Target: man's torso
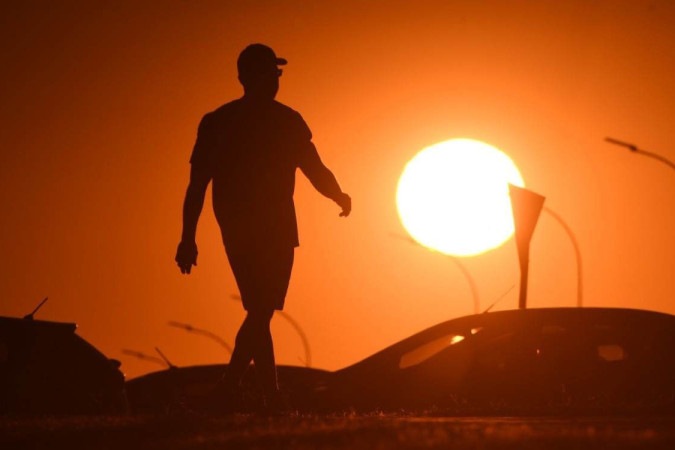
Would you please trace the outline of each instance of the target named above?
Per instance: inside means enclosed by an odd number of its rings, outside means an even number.
[[[242,98],[226,104],[204,117],[191,159],[192,164],[199,164],[211,173],[213,182],[213,205],[215,214],[221,228],[226,245],[239,243],[244,245],[263,242],[298,245],[297,227],[293,199],[295,172],[311,139],[311,133],[299,114],[278,102],[255,104]]]

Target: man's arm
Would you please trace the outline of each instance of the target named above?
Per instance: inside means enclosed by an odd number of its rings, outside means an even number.
[[[207,187],[211,179],[211,175],[202,165],[196,164],[192,164],[189,184],[186,193],[183,208],[183,227],[181,241],[178,247],[175,259],[180,269],[182,274],[190,274],[192,265],[197,265],[197,258],[196,231],[197,225],[203,206]]]
[[[302,171],[318,192],[336,202],[342,208],[341,217],[347,217],[351,211],[351,198],[345,193],[341,189],[333,173],[323,164],[313,143],[311,141],[306,145],[310,146],[300,167]]]

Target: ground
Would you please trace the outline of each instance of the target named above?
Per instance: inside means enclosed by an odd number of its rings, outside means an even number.
[[[258,415],[244,414],[225,417],[185,416],[133,416],[111,417],[30,418],[0,417],[0,449],[125,449],[330,449],[520,449],[675,449],[675,417],[594,417],[590,418],[550,417],[543,418],[521,417],[442,417],[430,415],[376,414],[291,415],[283,417],[263,417]]]

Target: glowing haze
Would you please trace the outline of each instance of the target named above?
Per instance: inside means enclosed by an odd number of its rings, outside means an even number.
[[[173,260],[181,229],[181,208],[188,179],[189,159],[201,116],[243,93],[236,76],[236,56],[250,42],[265,42],[287,61],[277,99],[302,113],[312,131],[321,156],[353,199],[353,213],[347,220],[298,173],[295,193],[300,239],[285,311],[302,326],[312,349],[312,366],[336,370],[440,321],[474,312],[474,302],[466,278],[450,258],[395,238],[407,234],[397,212],[396,191],[404,167],[423,147],[455,137],[470,137],[495,146],[516,162],[529,188],[546,196],[546,206],[561,216],[576,235],[584,262],[584,302],[589,306],[637,307],[675,313],[675,175],[666,165],[604,142],[606,136],[623,139],[675,161],[672,120],[675,116],[675,1],[604,0],[528,1],[517,0],[327,1],[140,1],[30,0],[1,2],[0,13],[1,88],[0,181],[0,315],[23,316],[47,295],[50,299],[36,316],[40,319],[78,322],[78,333],[121,363],[128,377],[161,368],[122,353],[125,348],[152,354],[157,346],[178,366],[225,361],[228,355],[221,344],[167,325],[172,320],[211,331],[231,344],[245,313],[231,295],[238,295],[208,199],[197,232],[199,264],[190,276],[181,276]],[[575,252],[563,228],[548,214],[542,214],[532,240],[528,305],[533,307],[574,306],[577,301]],[[461,261],[474,279],[482,310],[509,291],[494,309],[517,307],[518,261],[512,238],[498,248]],[[272,324],[279,364],[303,364],[304,343],[288,321],[277,317]]]
[[[514,228],[508,191],[508,183],[524,187],[523,179],[517,167],[508,156],[491,145],[471,139],[454,139],[430,146],[418,153],[406,166],[399,180],[396,199],[400,217],[406,230],[421,244],[449,255],[462,256],[472,256],[500,246],[513,234]]]

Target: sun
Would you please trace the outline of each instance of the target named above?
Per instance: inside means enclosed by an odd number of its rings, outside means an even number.
[[[425,246],[448,255],[459,256],[470,256],[479,254],[500,246],[513,234],[514,228],[508,191],[508,183],[524,188],[524,181],[516,165],[507,155],[496,148],[483,142],[470,139],[452,139],[425,148],[412,158],[405,167],[399,180],[396,197],[398,212],[404,227],[415,240]]]

